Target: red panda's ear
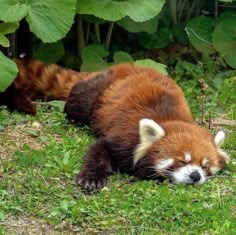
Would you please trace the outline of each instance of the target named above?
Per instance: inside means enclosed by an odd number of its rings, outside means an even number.
[[[140,139],[141,143],[151,143],[155,141],[160,139],[161,138],[165,135],[165,132],[163,128],[158,124],[154,121],[150,119],[141,119],[139,123],[139,131]]]
[[[219,131],[214,137],[214,142],[217,148],[217,151],[220,157],[220,158],[224,159],[224,161],[228,162],[230,158],[230,156],[224,151],[219,147],[223,144],[225,137],[225,133],[223,131]]]
[[[142,158],[144,157],[147,152],[149,147],[151,147],[152,143],[162,138],[165,134],[165,132],[163,128],[158,124],[154,121],[150,119],[141,119],[139,123],[139,129],[140,143],[136,148],[134,152],[133,159],[134,167],[138,161]]]
[[[218,131],[214,138],[214,143],[215,143],[217,147],[219,147],[223,144],[225,137],[225,133],[223,131],[219,131],[219,133]]]

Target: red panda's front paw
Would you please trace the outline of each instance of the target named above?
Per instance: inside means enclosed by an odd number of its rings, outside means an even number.
[[[104,187],[107,181],[107,178],[91,178],[87,176],[84,176],[78,175],[76,182],[81,189],[86,191],[90,191],[99,190]]]

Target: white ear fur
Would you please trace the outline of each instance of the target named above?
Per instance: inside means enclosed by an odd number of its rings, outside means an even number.
[[[165,132],[163,128],[158,124],[154,121],[150,119],[141,119],[139,123],[139,131],[140,139],[141,143],[146,142],[151,142],[151,143],[157,140],[158,140],[165,135]]]
[[[230,158],[230,155],[229,155],[219,147],[223,144],[225,137],[225,133],[223,131],[219,131],[219,133],[218,131],[214,138],[214,141],[216,145],[218,154],[223,157],[226,161],[227,162],[229,162]]]
[[[218,131],[214,138],[214,141],[217,147],[219,147],[223,144],[225,137],[225,133],[223,131],[219,131],[219,133]]]
[[[152,143],[162,138],[165,134],[165,132],[163,128],[154,121],[150,119],[141,119],[139,123],[139,129],[140,143],[137,147],[134,152],[134,153],[133,157],[134,167],[138,161],[143,157],[144,157],[146,153],[148,148],[152,145]]]

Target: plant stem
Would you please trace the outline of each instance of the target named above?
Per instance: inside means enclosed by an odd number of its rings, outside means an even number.
[[[188,22],[191,17],[196,4],[198,0],[194,0],[189,10],[187,15],[186,19]]]
[[[208,129],[211,129],[211,112],[209,111],[208,124]]]
[[[110,22],[107,33],[106,37],[105,48],[107,50],[108,50],[110,43],[112,32],[114,26],[114,22]]]
[[[89,40],[90,30],[90,24],[91,26],[90,22],[88,22],[86,32],[85,41],[85,45],[87,45]]]
[[[179,13],[178,16],[177,21],[180,22],[182,18],[183,14],[183,11],[185,7],[187,0],[183,0],[181,4],[180,2],[178,5],[180,7],[177,8]]]
[[[18,57],[17,44],[17,34],[15,31],[14,33],[7,36],[10,42],[10,46],[11,47],[7,48],[7,56],[10,58],[14,58]]]
[[[200,3],[198,4],[197,5],[195,9],[195,17],[200,15],[201,8]]]
[[[216,19],[218,15],[218,0],[215,0],[214,13],[214,18]]]
[[[77,53],[78,51],[78,55],[81,59],[82,51],[82,50],[85,45],[84,35],[83,24],[82,18],[79,14],[77,20],[77,32],[78,44],[77,51],[78,49]]]
[[[201,98],[202,98],[201,107],[201,123],[203,126],[204,122],[204,116],[205,108],[204,110],[205,100],[205,95],[203,94]]]
[[[173,25],[177,24],[177,16],[176,12],[177,0],[169,0],[170,9],[170,13],[172,18],[172,21]]]
[[[185,14],[185,18],[184,18],[186,22],[187,20],[186,21],[187,18],[187,13],[190,9],[190,4],[189,0],[186,1]]]
[[[101,42],[100,33],[99,24],[96,23],[95,26],[95,33],[97,41],[100,45]]]

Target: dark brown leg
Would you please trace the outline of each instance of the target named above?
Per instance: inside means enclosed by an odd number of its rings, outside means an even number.
[[[77,183],[83,190],[87,190],[89,191],[97,189],[101,189],[106,183],[108,179],[108,177],[112,172],[112,168],[111,159],[107,149],[106,142],[105,138],[101,138],[97,140],[97,142],[90,146],[89,150],[88,151],[85,156],[84,162],[81,170],[78,175],[77,179]]]
[[[30,114],[36,114],[36,104],[35,104],[31,101],[30,97],[28,97],[25,95],[18,95],[15,100],[15,105],[16,109],[24,112]]]

